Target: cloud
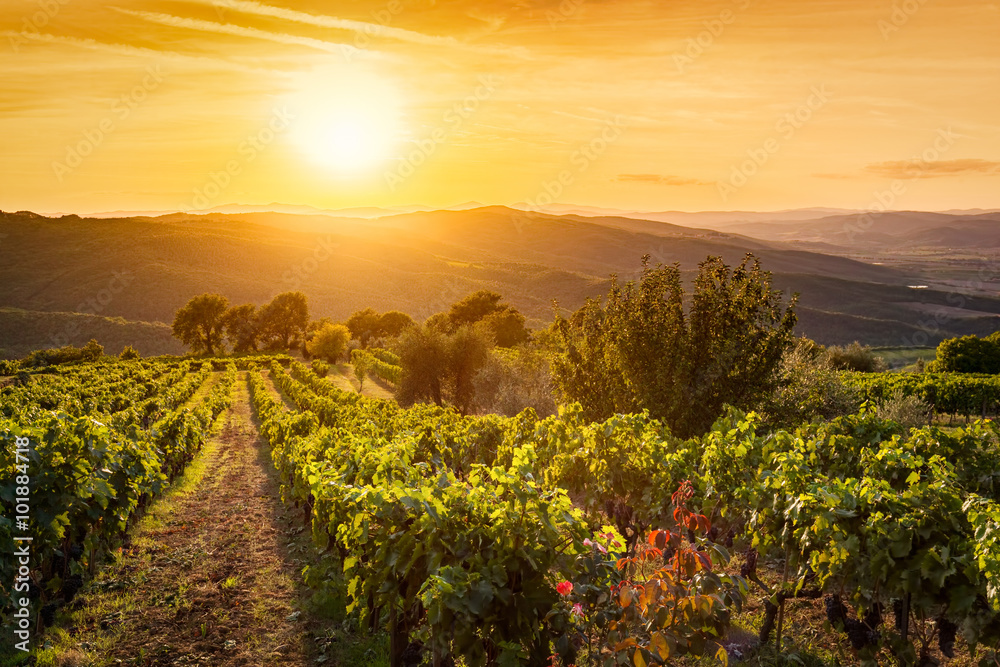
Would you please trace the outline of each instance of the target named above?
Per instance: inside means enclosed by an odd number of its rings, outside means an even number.
[[[355,46],[344,43],[334,42],[281,33],[274,33],[258,29],[195,19],[179,17],[166,14],[115,8],[113,9],[124,14],[137,17],[150,22],[167,26],[258,39],[291,45],[303,46],[331,53],[338,53],[349,57],[359,51]]]
[[[707,185],[711,185],[712,183],[704,181],[672,175],[648,174],[621,174],[615,180],[622,182],[633,182],[669,186]]]
[[[288,21],[319,27],[345,30],[372,37],[382,37],[417,44],[448,47],[496,55],[527,57],[527,51],[522,48],[480,46],[464,43],[452,37],[427,35],[420,32],[393,27],[387,24],[374,23],[313,14],[279,7],[274,7],[250,0],[214,0],[210,3],[218,9],[282,19]]]
[[[203,67],[207,64],[216,67],[257,74],[285,74],[280,71],[247,66],[225,60],[204,56],[187,55],[170,51],[163,51],[123,44],[101,42],[88,38],[77,38],[40,33],[0,31],[0,37],[6,37],[11,40],[27,40],[52,44],[62,44],[95,51],[133,57],[164,59],[190,63]]]
[[[994,174],[1000,174],[1000,161],[995,161],[972,158],[965,159],[944,160],[928,162],[919,159],[881,162],[868,165],[864,168],[866,172],[884,177],[905,179],[926,177],[930,178],[956,176]]]

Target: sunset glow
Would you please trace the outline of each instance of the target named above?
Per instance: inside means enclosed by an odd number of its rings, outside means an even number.
[[[535,200],[561,181],[559,202],[642,210],[771,210],[807,206],[866,208],[882,193],[898,190],[893,209],[998,208],[1000,165],[1000,4],[974,0],[938,3],[857,0],[810,2],[744,0],[674,3],[533,0],[521,3],[414,0],[363,0],[335,4],[306,0],[125,0],[113,6],[88,0],[14,1],[0,6],[0,66],[5,88],[0,117],[5,143],[0,179],[6,208],[61,212],[183,209],[234,159],[239,172],[207,204],[279,202],[329,208],[419,204],[438,207],[469,201],[506,205]],[[252,160],[239,147],[271,124],[277,108],[291,114],[289,127],[255,149]],[[573,160],[617,119],[622,130],[590,160]]]

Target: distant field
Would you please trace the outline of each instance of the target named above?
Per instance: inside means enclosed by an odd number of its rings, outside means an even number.
[[[911,348],[901,347],[878,347],[873,349],[874,353],[884,359],[890,368],[897,369],[916,363],[918,359],[922,359],[926,363],[934,360],[936,356],[936,348],[930,347],[915,347]]]

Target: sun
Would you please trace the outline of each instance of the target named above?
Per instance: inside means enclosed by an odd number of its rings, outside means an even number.
[[[290,136],[301,151],[313,164],[344,176],[362,176],[370,173],[393,155],[402,135],[400,102],[396,89],[387,79],[369,71],[353,67],[341,66],[317,69],[296,78],[295,91],[290,95],[289,106],[294,118]]]

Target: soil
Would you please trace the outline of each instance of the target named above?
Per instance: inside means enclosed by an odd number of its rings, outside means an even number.
[[[193,479],[152,508],[127,546],[80,597],[76,628],[70,630],[83,658],[77,664],[163,666],[183,665],[242,666],[302,666],[314,663],[316,655],[300,572],[310,552],[309,538],[300,521],[301,512],[282,505],[277,474],[270,463],[269,451],[253,420],[245,372],[235,385],[232,406],[220,416],[220,427],[188,474]]]

